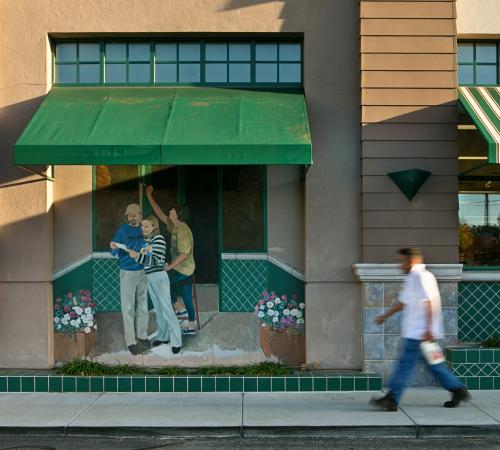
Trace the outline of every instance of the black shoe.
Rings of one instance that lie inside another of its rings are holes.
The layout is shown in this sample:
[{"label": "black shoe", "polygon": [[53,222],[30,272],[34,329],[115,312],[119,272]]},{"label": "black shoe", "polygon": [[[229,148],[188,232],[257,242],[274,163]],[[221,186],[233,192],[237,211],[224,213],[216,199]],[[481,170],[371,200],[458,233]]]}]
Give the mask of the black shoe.
[{"label": "black shoe", "polygon": [[384,396],[380,398],[371,398],[369,402],[370,405],[383,410],[394,412],[394,411],[398,411],[398,406],[395,401],[391,393],[391,391]]},{"label": "black shoe", "polygon": [[181,351],[181,347],[172,347],[172,352],[173,354],[177,354]]},{"label": "black shoe", "polygon": [[141,353],[150,349],[151,348],[151,344],[149,340],[147,339],[137,339],[137,346],[139,349]]},{"label": "black shoe", "polygon": [[155,340],[152,344],[153,347],[155,347],[165,344],[167,344],[171,341],[167,340],[165,341],[159,340]]},{"label": "black shoe", "polygon": [[141,352],[137,345],[135,344],[131,344],[133,345],[128,346],[128,348],[131,354],[133,355],[137,355],[141,353]]},{"label": "black shoe", "polygon": [[469,393],[466,388],[462,387],[461,388],[454,390],[450,391],[452,392],[452,397],[450,401],[446,401],[443,405],[444,407],[449,408],[454,408],[458,406],[459,406],[460,402],[470,400],[471,397]]}]

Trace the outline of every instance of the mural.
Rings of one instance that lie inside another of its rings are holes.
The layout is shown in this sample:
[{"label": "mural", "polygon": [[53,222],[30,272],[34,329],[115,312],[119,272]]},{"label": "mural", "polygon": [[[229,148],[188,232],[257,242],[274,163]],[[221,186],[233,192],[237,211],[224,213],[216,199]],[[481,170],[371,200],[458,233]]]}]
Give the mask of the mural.
[{"label": "mural", "polygon": [[[71,332],[89,336],[90,341],[80,345],[83,355],[107,364],[130,363],[151,366],[241,365],[271,360],[298,366],[305,361],[304,339],[305,321],[304,286],[302,275],[267,254],[265,246],[265,185],[260,167],[222,169],[193,167],[182,173],[175,167],[152,167],[148,176],[138,176],[130,166],[121,171],[119,166],[98,166],[95,172],[94,213],[94,253],[84,265],[54,281],[55,307],[54,327],[57,334]],[[58,352],[55,359],[64,360],[76,356],[73,351]],[[67,350],[72,347],[66,338],[61,345]],[[68,287],[77,292],[68,297]]]}]

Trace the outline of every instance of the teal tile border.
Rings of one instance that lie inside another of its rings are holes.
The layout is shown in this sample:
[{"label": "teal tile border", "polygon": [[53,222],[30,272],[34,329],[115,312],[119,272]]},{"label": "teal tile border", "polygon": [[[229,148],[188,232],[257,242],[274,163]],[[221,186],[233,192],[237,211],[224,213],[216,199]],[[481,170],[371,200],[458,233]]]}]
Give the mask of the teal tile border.
[{"label": "teal tile border", "polygon": [[[382,380],[379,375],[350,371],[327,371],[297,372],[291,375],[274,377],[244,376],[199,376],[195,375],[179,376],[156,376],[152,375],[122,376],[61,376],[49,371],[42,372],[28,371],[0,371],[0,392],[118,392],[123,393],[136,392],[295,392],[357,391],[381,390]],[[500,378],[500,373],[492,372],[492,363],[487,363],[488,369],[495,377],[482,377],[492,379],[482,381],[483,388],[493,388],[496,382],[495,378]],[[461,366],[456,369],[465,380],[472,378],[471,373],[462,370]]]}]

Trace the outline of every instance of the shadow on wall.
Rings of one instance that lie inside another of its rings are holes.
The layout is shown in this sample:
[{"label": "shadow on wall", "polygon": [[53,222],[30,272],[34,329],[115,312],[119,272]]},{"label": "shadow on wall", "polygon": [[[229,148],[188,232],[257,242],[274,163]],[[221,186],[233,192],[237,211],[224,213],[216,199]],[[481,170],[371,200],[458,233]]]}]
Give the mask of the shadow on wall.
[{"label": "shadow on wall", "polygon": [[[0,150],[0,189],[16,186],[29,183],[36,183],[42,181],[28,172],[16,167],[13,162],[13,148],[15,143],[20,136],[45,97],[46,96],[41,96],[0,108],[0,135],[1,139]],[[25,166],[29,169],[38,172],[46,172],[48,166]]]}]

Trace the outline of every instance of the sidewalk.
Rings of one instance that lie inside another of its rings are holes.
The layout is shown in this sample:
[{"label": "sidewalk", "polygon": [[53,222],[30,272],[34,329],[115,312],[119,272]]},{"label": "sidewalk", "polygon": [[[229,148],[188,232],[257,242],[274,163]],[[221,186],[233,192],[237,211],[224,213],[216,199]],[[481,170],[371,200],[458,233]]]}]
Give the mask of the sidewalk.
[{"label": "sidewalk", "polygon": [[500,391],[472,391],[472,401],[454,409],[445,409],[441,404],[450,397],[445,390],[429,388],[417,388],[408,390],[399,412],[386,412],[373,410],[367,403],[373,392],[250,393],[73,393],[0,393],[0,433],[49,432],[60,434],[96,434],[193,436],[238,435],[251,436],[288,434],[320,436],[355,437],[465,437],[496,436],[500,435]]}]

